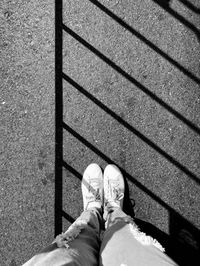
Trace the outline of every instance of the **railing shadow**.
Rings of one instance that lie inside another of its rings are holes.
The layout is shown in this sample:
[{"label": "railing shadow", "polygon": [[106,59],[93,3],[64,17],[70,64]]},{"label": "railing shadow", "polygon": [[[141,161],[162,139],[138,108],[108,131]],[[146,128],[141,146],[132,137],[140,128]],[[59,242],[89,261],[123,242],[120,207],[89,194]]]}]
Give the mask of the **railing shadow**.
[{"label": "railing shadow", "polygon": [[[156,151],[170,162],[177,167],[186,174],[193,180],[200,185],[200,181],[198,177],[187,168],[176,160],[170,155],[163,150],[153,142],[128,123],[119,116],[100,101],[73,80],[70,77],[63,73],[63,78],[68,82],[75,88],[93,102],[104,111],[127,129],[138,137]],[[75,132],[68,126],[64,123],[63,122],[63,127],[75,135],[77,133],[77,137],[81,138],[81,136],[79,136],[77,132]]]},{"label": "railing shadow", "polygon": [[55,208],[54,212],[55,222],[55,230],[54,235],[56,236],[62,232],[62,200],[63,202],[62,193],[62,188],[63,184],[62,173],[63,143],[63,129],[62,125],[63,117],[63,81],[62,77],[63,59],[62,53],[63,49],[63,36],[62,23],[63,19],[62,14],[63,0],[55,0],[55,199],[54,204]]},{"label": "railing shadow", "polygon": [[156,102],[163,107],[177,118],[183,122],[188,126],[194,131],[200,135],[200,128],[193,123],[178,112],[165,102],[143,85],[136,80],[136,79],[131,76],[120,67],[113,62],[99,51],[73,31],[70,28],[63,24],[63,29],[70,35],[84,46],[87,48],[111,67],[125,78],[133,84],[152,99]]},{"label": "railing shadow", "polygon": [[179,0],[179,2],[180,2],[184,5],[189,9],[194,12],[198,14],[200,14],[200,8],[198,8],[190,2],[187,0]]},{"label": "railing shadow", "polygon": [[111,11],[99,2],[100,1],[94,0],[87,0],[89,1],[96,6],[102,11],[106,14],[116,22],[128,31],[139,39],[153,50],[160,55],[178,69],[184,74],[190,78],[198,84],[200,84],[200,78],[196,77],[193,73],[188,70],[175,60],[167,54],[145,37],[137,31],[122,19],[116,15]]},{"label": "railing shadow", "polygon": [[[176,19],[184,25],[194,33],[199,41],[200,41],[200,31],[191,23],[178,13],[171,8],[170,5],[170,0],[151,0],[154,2],[162,8]],[[199,12],[199,11],[198,7],[197,9],[191,4],[189,4],[189,1],[185,0],[178,0],[181,2],[187,6],[187,7],[191,9],[193,8],[194,10]]]},{"label": "railing shadow", "polygon": [[[80,92],[106,112],[113,118],[138,137],[186,174],[197,183],[200,183],[199,179],[192,172],[169,155],[150,140],[116,114],[78,84],[68,76],[62,72],[62,39],[63,29],[86,47],[110,66],[128,80],[134,84],[151,98],[184,123],[196,133],[200,135],[200,129],[190,121],[184,117],[132,77],[91,45],[62,23],[62,0],[56,0],[55,13],[56,17],[55,30],[56,47],[55,66],[56,107],[56,137],[55,180],[55,235],[59,234],[62,230],[62,219],[63,217],[70,222],[74,222],[74,218],[70,215],[63,211],[62,200],[62,187],[63,183],[62,176],[63,167],[65,168],[78,178],[81,179],[81,175],[73,168],[63,160],[63,128],[71,134],[108,163],[117,164],[76,132],[70,126],[63,122],[63,88],[62,86],[63,78],[72,85]],[[125,178],[134,184],[144,193],[148,195],[168,211],[170,219],[170,236],[162,232],[155,227],[148,223],[135,218],[133,205],[130,200],[129,194],[126,194],[125,203],[125,212],[133,217],[141,229],[143,231],[160,241],[166,248],[168,254],[182,265],[196,265],[196,252],[200,250],[199,243],[200,243],[199,230],[182,216],[175,210],[156,195],[119,166]],[[190,72],[154,45],[144,37],[135,31],[118,17],[110,13],[114,20],[118,21],[123,26],[161,55],[186,75],[199,84],[200,79],[196,77]],[[162,6],[172,14],[171,9],[166,6]],[[98,1],[91,1],[100,4]],[[126,182],[126,190],[128,186]],[[178,246],[180,246],[180,254]],[[180,20],[180,15],[177,16]],[[159,2],[154,0],[154,2]]]}]

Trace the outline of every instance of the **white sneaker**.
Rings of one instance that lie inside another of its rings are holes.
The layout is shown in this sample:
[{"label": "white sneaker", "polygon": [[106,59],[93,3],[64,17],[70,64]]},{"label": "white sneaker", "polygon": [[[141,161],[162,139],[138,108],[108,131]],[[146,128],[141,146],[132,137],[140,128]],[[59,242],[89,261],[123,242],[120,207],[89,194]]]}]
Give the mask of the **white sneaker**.
[{"label": "white sneaker", "polygon": [[87,210],[91,208],[101,208],[103,205],[103,176],[101,168],[95,163],[93,163],[88,166],[84,172],[81,186],[82,190],[83,202],[84,210]]},{"label": "white sneaker", "polygon": [[117,166],[113,165],[109,164],[111,165],[107,165],[104,171],[104,208],[106,209],[115,208],[119,208],[123,209],[123,205],[124,195],[125,185],[123,176],[121,172]]}]

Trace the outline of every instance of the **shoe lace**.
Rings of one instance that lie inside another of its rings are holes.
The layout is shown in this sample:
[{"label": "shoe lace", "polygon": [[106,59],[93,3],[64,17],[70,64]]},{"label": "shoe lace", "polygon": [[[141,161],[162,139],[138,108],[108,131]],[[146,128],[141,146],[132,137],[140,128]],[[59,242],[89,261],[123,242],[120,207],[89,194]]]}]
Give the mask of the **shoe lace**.
[{"label": "shoe lace", "polygon": [[87,197],[88,201],[90,202],[97,201],[101,201],[100,189],[99,188],[95,189],[94,188],[90,186],[89,189],[89,191],[92,193],[88,196]]},{"label": "shoe lace", "polygon": [[122,192],[118,186],[113,187],[110,183],[109,185],[109,196],[107,200],[106,201],[107,204],[106,205],[110,202],[114,203],[119,204],[121,199],[124,197],[124,193]]},{"label": "shoe lace", "polygon": [[96,191],[95,196],[94,194],[95,198],[95,201],[101,201],[100,191],[99,187]]},{"label": "shoe lace", "polygon": [[117,188],[113,188],[113,192],[115,195],[115,201],[119,201],[123,198],[124,194],[120,191],[121,190]]}]

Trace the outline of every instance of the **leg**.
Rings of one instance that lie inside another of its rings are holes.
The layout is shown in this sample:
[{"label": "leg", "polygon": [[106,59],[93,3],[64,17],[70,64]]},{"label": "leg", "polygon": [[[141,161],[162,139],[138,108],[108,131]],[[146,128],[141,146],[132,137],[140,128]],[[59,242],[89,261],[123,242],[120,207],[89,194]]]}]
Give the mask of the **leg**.
[{"label": "leg", "polygon": [[106,229],[101,247],[100,256],[100,265],[109,266],[116,266],[120,265],[127,266],[134,266],[132,265],[141,266],[164,266],[177,265],[168,256],[164,254],[164,250],[160,244],[157,241],[141,232],[139,230],[133,221],[131,217],[127,216],[122,210],[123,204],[123,200],[124,184],[122,175],[117,167],[110,165],[106,167],[104,174],[104,197],[106,198],[105,203],[105,210],[104,217],[106,221]]},{"label": "leg", "polygon": [[102,175],[101,168],[95,164],[91,164],[85,171],[83,176],[82,183],[83,203],[84,207],[84,211],[81,215],[68,229],[64,234],[57,236],[54,242],[40,253],[36,255],[22,266],[49,266],[82,265],[89,266],[98,265],[98,261],[100,244],[100,232],[102,220]]}]

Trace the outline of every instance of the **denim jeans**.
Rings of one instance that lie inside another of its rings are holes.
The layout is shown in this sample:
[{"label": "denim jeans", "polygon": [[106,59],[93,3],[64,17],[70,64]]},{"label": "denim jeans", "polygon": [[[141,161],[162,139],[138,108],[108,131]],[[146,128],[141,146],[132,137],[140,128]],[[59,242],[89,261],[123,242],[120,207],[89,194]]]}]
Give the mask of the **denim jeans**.
[{"label": "denim jeans", "polygon": [[79,218],[72,224],[66,232],[56,237],[55,241],[51,245],[47,247],[28,261],[22,266],[66,266],[64,265],[89,266],[101,265],[108,266],[130,266],[134,265],[139,266],[164,266],[177,265],[164,253],[164,249],[156,240],[142,232],[140,232],[131,217],[127,216],[121,209],[114,209],[110,210],[104,215],[104,219],[106,219],[106,229],[102,235],[102,230],[103,218],[101,214],[101,210],[91,209],[83,212]]}]

